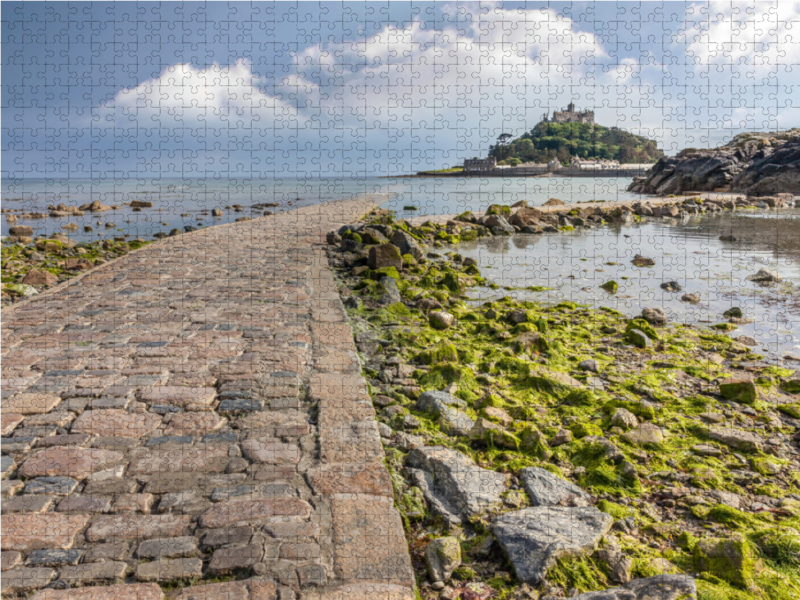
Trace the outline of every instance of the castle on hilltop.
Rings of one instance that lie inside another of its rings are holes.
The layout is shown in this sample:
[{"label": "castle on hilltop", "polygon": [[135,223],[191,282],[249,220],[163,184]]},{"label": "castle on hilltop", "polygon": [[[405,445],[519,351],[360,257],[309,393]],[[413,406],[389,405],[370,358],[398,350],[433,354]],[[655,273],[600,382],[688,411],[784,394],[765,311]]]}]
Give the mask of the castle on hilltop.
[{"label": "castle on hilltop", "polygon": [[548,119],[547,113],[544,114],[542,119],[544,122],[565,123],[580,122],[578,123],[594,124],[594,112],[589,110],[579,112],[575,110],[575,106],[573,102],[570,103],[565,111],[554,111],[552,120]]}]

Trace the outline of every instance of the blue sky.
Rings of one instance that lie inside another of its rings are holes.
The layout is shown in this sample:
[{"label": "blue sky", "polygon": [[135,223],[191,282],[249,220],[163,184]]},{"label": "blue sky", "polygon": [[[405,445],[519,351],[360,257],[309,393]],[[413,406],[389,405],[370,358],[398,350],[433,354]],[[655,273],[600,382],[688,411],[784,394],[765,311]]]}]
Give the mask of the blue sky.
[{"label": "blue sky", "polygon": [[800,88],[800,2],[696,3],[242,3],[2,3],[2,176],[70,177],[245,176],[351,176],[405,173],[457,164],[466,157],[483,156],[502,131],[518,135],[534,126],[543,115],[570,103],[595,110],[597,122],[653,137],[668,154],[686,147],[712,147],[740,132],[800,127],[800,109],[793,106]]}]

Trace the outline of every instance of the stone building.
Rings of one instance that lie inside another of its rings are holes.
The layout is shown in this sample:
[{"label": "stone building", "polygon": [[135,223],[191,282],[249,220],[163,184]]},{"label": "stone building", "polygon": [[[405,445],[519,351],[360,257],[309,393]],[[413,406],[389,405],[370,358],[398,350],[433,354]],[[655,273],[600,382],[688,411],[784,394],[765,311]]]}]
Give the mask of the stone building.
[{"label": "stone building", "polygon": [[464,171],[487,171],[495,169],[497,166],[497,160],[493,157],[482,159],[476,158],[470,159],[465,159],[464,164]]},{"label": "stone building", "polygon": [[[594,112],[589,110],[579,112],[575,110],[575,106],[573,102],[570,103],[565,111],[553,111],[553,117],[549,122],[560,123],[569,123],[576,122],[590,124],[594,124]],[[548,120],[545,114],[543,121],[548,121]]]}]

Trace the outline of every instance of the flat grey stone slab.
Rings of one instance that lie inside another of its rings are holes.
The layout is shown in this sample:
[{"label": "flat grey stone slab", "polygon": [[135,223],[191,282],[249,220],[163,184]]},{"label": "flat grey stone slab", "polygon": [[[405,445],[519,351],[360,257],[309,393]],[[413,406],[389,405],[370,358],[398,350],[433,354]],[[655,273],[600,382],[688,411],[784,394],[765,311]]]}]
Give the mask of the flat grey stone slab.
[{"label": "flat grey stone slab", "polygon": [[613,517],[593,507],[577,507],[544,506],[525,509],[504,514],[497,518],[494,523],[494,534],[512,564],[520,581],[536,585],[544,579],[548,571],[560,557],[588,553],[594,549],[602,536],[608,532],[613,522]]},{"label": "flat grey stone slab", "polygon": [[520,473],[520,479],[534,506],[575,505],[584,505],[591,499],[590,495],[572,483],[561,478],[544,469],[537,467],[524,468]]}]

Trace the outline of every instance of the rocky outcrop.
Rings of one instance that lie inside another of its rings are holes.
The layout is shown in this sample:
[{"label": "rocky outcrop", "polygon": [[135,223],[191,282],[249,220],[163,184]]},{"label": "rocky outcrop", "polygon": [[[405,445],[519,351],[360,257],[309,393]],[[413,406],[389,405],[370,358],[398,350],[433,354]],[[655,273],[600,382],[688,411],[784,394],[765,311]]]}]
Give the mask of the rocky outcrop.
[{"label": "rocky outcrop", "polygon": [[745,141],[735,139],[729,145],[710,150],[685,150],[674,157],[666,157],[659,160],[644,177],[635,179],[628,189],[633,192],[665,195],[682,193],[688,191],[726,191],[742,193],[752,196],[762,196],[783,193],[800,194],[800,138],[771,141],[765,136]]},{"label": "rocky outcrop", "polygon": [[407,462],[415,485],[421,488],[426,500],[434,512],[441,515],[450,523],[458,524],[489,509],[498,507],[502,501],[501,494],[506,491],[508,484],[508,476],[478,466],[467,456],[456,451],[440,446],[417,448],[409,453]]}]

